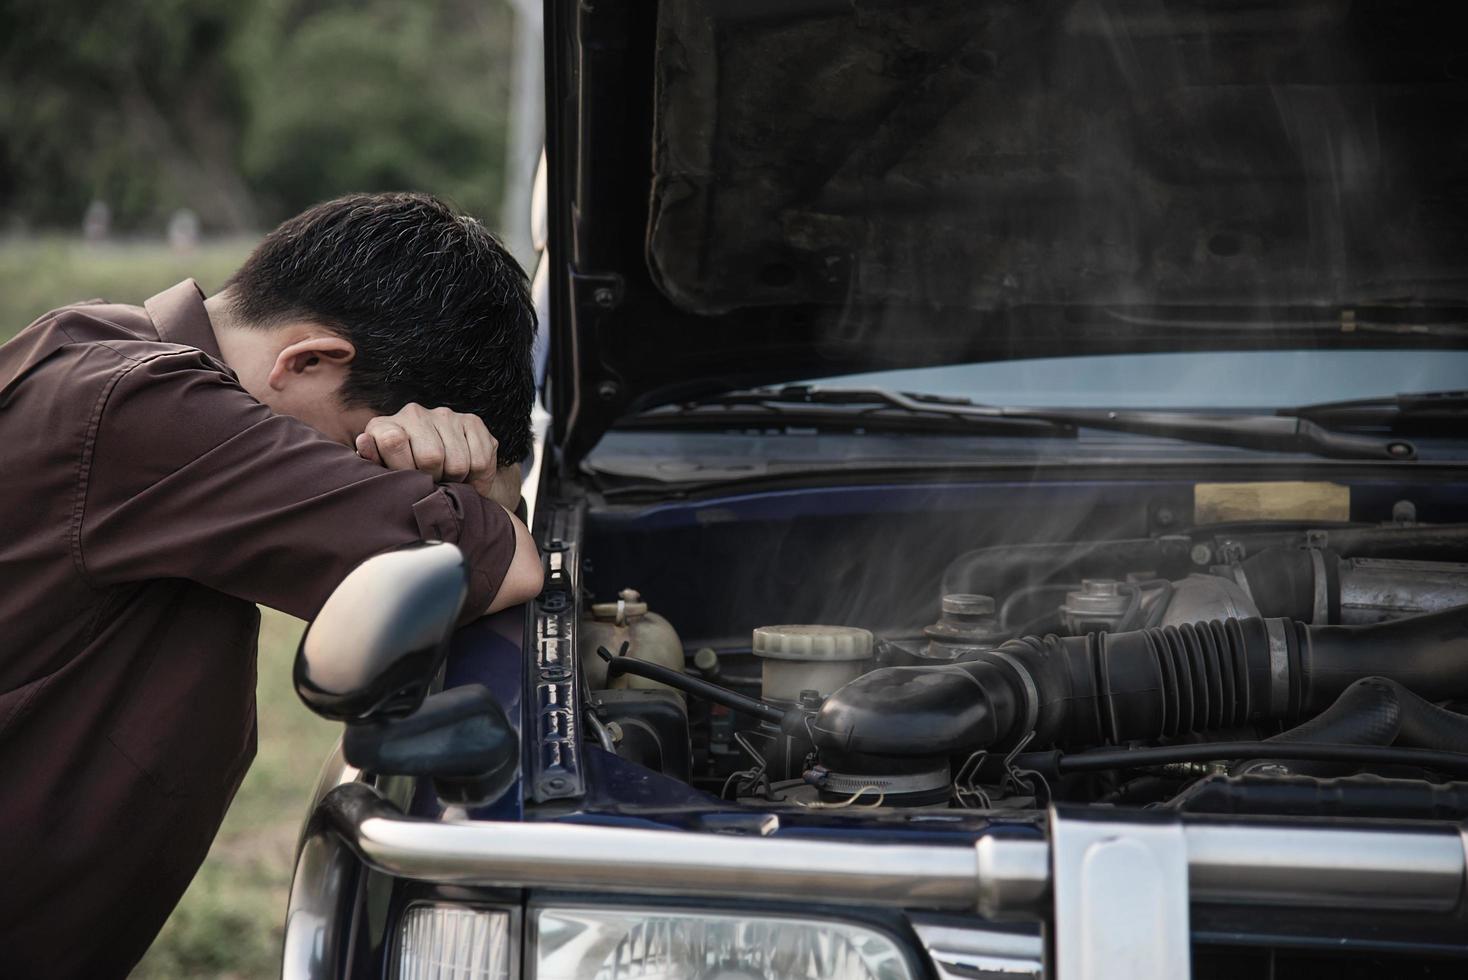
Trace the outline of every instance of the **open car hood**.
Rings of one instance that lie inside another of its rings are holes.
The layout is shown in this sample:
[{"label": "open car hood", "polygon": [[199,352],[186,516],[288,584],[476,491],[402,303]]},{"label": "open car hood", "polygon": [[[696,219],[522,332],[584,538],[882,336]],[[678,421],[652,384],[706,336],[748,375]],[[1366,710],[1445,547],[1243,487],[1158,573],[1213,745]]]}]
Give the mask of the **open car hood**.
[{"label": "open car hood", "polygon": [[1468,265],[1468,55],[1436,5],[1424,3],[1206,3],[1195,0],[943,0],[666,0],[658,4],[547,2],[548,146],[554,347],[550,383],[558,441],[572,462],[626,411],[731,387],[892,368],[1069,353],[1444,343],[1441,323],[1462,323]]}]

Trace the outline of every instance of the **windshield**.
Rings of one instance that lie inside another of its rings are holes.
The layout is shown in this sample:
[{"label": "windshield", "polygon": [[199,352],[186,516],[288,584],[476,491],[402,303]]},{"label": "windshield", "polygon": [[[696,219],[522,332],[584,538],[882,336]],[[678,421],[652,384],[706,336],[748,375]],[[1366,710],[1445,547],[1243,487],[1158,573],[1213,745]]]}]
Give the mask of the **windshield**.
[{"label": "windshield", "polygon": [[1468,386],[1468,351],[1425,351],[1298,350],[1249,352],[1221,351],[1064,357],[976,363],[869,373],[822,379],[814,384],[832,387],[866,387],[966,399],[986,404],[1032,407],[1200,409],[1278,409],[1301,404],[1384,397]]}]

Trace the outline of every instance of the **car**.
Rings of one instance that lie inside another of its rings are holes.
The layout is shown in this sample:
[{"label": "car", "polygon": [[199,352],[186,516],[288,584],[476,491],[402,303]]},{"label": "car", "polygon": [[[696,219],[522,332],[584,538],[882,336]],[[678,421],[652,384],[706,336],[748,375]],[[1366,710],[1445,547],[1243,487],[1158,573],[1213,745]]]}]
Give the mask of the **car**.
[{"label": "car", "polygon": [[1468,392],[1468,136],[1461,36],[1434,5],[1341,3],[963,2],[647,3],[547,0],[543,290],[549,347],[531,518],[547,581],[536,601],[457,628],[465,572],[455,547],[434,542],[369,559],[342,583],[303,637],[294,680],[309,707],[345,724],[303,825],[284,938],[283,977],[532,978],[536,980],[1274,976],[1403,977],[1462,973],[1468,947]]}]

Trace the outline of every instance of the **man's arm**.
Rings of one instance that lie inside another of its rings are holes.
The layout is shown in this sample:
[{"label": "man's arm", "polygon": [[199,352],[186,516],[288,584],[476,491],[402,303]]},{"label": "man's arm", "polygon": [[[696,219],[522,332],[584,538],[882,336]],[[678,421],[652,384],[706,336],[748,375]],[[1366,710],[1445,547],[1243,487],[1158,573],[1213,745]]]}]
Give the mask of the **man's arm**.
[{"label": "man's arm", "polygon": [[516,542],[514,555],[499,590],[485,611],[491,613],[528,601],[540,593],[543,586],[543,567],[538,550],[527,528],[518,518],[510,514]]},{"label": "man's arm", "polygon": [[528,530],[503,507],[483,497],[467,484],[439,484],[426,472],[386,469],[329,440],[300,421],[270,412],[202,354],[183,352],[150,357],[121,368],[103,403],[82,464],[71,536],[77,566],[98,587],[162,578],[183,578],[305,618],[312,618],[334,586],[359,562],[370,555],[428,538],[455,542],[464,553],[470,570],[469,609],[493,610],[527,600],[540,590],[540,562]]},{"label": "man's arm", "polygon": [[503,507],[510,514],[516,537],[515,556],[487,613],[524,602],[540,593],[544,580],[539,554],[527,529],[514,515],[521,498],[521,465],[498,466],[498,443],[480,418],[471,414],[457,413],[445,407],[427,408],[411,402],[394,415],[372,418],[355,441],[357,455],[393,470],[423,472],[440,481],[468,484],[481,496]]}]

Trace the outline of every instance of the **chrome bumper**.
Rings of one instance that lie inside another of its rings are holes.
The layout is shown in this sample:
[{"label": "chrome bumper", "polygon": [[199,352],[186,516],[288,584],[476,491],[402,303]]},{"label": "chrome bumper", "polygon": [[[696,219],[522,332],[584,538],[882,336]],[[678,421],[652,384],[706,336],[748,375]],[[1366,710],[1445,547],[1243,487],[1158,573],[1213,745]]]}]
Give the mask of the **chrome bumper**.
[{"label": "chrome bumper", "polygon": [[1188,902],[1451,912],[1464,904],[1468,870],[1468,833],[1456,826],[1224,821],[1153,814],[1099,815],[1083,809],[1051,811],[1049,839],[985,836],[971,845],[862,843],[778,836],[736,836],[560,823],[435,822],[409,818],[363,783],[344,783],[325,794],[307,830],[287,924],[285,976],[319,976],[311,969],[292,969],[292,950],[322,954],[334,946],[317,931],[330,925],[317,868],[341,882],[342,844],[369,867],[400,878],[448,883],[803,902],[979,912],[990,918],[1026,918],[1049,922],[1057,942],[1053,969],[1064,980],[1067,962],[1091,962],[1102,950],[1082,948],[1074,938],[1113,932],[1147,908],[1145,933],[1122,928],[1150,948],[1131,948],[1118,976],[1187,976]]}]

